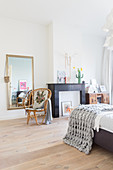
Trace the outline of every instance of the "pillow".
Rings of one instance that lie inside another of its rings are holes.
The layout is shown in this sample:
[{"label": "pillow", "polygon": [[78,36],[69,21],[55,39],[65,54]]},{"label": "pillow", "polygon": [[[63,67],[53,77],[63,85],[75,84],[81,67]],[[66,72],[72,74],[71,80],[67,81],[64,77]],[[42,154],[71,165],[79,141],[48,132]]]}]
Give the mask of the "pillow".
[{"label": "pillow", "polygon": [[22,97],[25,98],[26,94],[23,92],[21,92],[18,96],[18,97]]},{"label": "pillow", "polygon": [[36,109],[40,108],[44,108],[44,103],[47,98],[48,94],[48,91],[46,90],[42,90],[44,91],[36,91],[34,95],[34,101],[33,108]]}]

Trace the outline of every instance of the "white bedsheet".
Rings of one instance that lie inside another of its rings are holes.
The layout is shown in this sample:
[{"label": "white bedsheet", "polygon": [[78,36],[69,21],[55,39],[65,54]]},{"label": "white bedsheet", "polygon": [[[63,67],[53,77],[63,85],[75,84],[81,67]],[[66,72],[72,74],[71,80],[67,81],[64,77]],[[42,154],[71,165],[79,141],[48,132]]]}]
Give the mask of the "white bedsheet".
[{"label": "white bedsheet", "polygon": [[113,133],[113,111],[109,111],[107,112],[102,112],[101,114],[97,115],[97,116],[95,120],[95,124],[94,129],[97,130],[98,133],[99,129],[100,128],[106,130]]}]

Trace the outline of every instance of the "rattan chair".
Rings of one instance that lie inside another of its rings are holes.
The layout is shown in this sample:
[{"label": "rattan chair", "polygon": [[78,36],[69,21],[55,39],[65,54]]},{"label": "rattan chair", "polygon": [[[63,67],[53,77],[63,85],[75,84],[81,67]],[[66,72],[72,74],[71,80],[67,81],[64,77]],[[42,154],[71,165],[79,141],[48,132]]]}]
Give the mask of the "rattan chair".
[{"label": "rattan chair", "polygon": [[[39,116],[42,116],[43,118],[41,124],[43,123],[47,112],[47,108],[48,100],[49,99],[51,98],[51,94],[52,94],[50,89],[44,88],[41,88],[33,90],[30,94],[29,100],[29,104],[27,108],[25,108],[25,110],[27,114],[27,124],[28,124],[30,119],[33,118],[35,118],[36,124],[39,124],[37,120],[38,115]],[[43,106],[41,107],[37,107],[36,109],[36,106],[34,107],[35,104],[40,104],[38,105],[42,104]],[[32,105],[30,102],[32,99]]]},{"label": "rattan chair", "polygon": [[[17,107],[21,107],[20,106],[24,108],[28,106],[29,104],[29,100],[30,94],[32,90],[30,90],[26,93],[27,94],[22,97],[17,97],[16,99]],[[24,93],[23,91],[22,93]],[[20,100],[20,101],[19,102],[19,100]]]}]

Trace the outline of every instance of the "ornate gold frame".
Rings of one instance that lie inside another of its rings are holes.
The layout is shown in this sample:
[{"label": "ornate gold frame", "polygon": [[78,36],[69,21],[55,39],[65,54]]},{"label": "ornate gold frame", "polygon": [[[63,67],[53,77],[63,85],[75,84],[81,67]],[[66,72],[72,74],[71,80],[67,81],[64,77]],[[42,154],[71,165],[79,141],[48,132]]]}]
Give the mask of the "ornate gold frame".
[{"label": "ornate gold frame", "polygon": [[[28,56],[16,55],[6,54],[6,76],[8,76],[8,58],[11,57],[24,58],[31,58],[32,60],[32,90],[34,90],[34,60],[33,56]],[[8,86],[8,82],[7,84],[7,109],[9,110],[22,109],[24,108],[22,107],[16,107],[12,108],[14,107],[11,108],[9,104],[9,99]]]}]

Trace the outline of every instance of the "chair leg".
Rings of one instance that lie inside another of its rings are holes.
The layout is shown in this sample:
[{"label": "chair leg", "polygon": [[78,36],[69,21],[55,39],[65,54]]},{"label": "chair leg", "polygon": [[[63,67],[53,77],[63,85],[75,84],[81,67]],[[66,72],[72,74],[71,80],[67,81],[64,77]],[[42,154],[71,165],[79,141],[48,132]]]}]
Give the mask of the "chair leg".
[{"label": "chair leg", "polygon": [[38,125],[36,112],[34,112],[34,115],[37,126]]},{"label": "chair leg", "polygon": [[43,117],[41,125],[42,124],[43,124],[45,117],[47,112],[45,110],[45,113]]},{"label": "chair leg", "polygon": [[43,124],[45,117],[45,116],[44,114],[41,124]]},{"label": "chair leg", "polygon": [[28,112],[27,119],[27,125],[29,123],[30,117],[30,112]]}]

